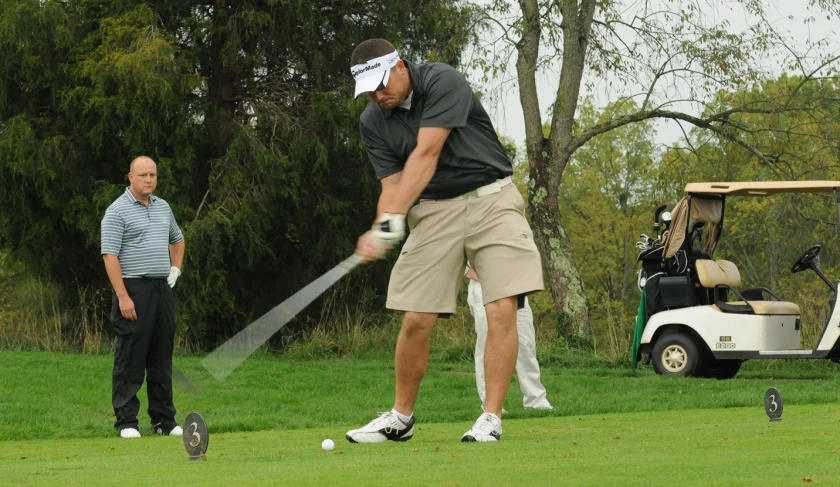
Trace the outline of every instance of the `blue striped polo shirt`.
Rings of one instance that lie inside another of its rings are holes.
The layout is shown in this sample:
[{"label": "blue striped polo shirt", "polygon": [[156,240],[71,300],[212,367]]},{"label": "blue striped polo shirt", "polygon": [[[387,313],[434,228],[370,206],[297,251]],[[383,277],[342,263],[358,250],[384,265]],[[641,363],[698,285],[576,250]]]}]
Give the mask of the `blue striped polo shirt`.
[{"label": "blue striped polo shirt", "polygon": [[181,231],[167,202],[151,194],[149,207],[140,201],[126,188],[125,192],[108,207],[101,223],[101,254],[110,254],[118,256],[123,276],[165,277],[169,275],[171,264],[168,246],[184,240]]}]

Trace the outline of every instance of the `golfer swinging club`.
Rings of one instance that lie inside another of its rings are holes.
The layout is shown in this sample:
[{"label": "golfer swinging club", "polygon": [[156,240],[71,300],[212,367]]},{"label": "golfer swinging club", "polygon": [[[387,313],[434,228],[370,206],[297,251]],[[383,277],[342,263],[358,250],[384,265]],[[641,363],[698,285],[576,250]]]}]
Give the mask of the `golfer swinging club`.
[{"label": "golfer swinging club", "polygon": [[405,237],[406,222],[411,231],[391,274],[386,307],[405,312],[395,351],[396,392],[393,408],[359,429],[348,431],[345,437],[354,444],[409,440],[414,434],[414,404],[429,361],[429,335],[438,316],[454,313],[464,268],[468,259],[481,277],[488,327],[484,361],[486,378],[486,404],[485,411],[460,440],[486,442],[498,440],[502,435],[501,411],[517,358],[516,312],[527,293],[543,289],[541,260],[524,213],[524,201],[511,181],[512,167],[488,116],[463,75],[451,67],[442,63],[413,64],[401,59],[393,45],[384,39],[371,39],[358,44],[351,57],[356,96],[366,92],[371,101],[361,115],[360,127],[363,144],[382,186],[374,227],[358,239],[357,251],[367,263],[382,257]]}]

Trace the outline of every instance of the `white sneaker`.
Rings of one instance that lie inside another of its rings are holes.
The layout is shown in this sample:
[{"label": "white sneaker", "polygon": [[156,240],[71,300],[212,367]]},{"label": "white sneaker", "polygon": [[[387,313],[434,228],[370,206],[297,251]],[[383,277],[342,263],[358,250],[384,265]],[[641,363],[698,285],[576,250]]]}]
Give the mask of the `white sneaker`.
[{"label": "white sneaker", "polygon": [[378,417],[359,429],[351,430],[346,433],[346,439],[352,443],[378,443],[388,441],[393,441],[402,442],[407,441],[413,437],[414,427],[415,420],[413,414],[408,423],[403,422],[395,413],[388,411],[380,414]]},{"label": "white sneaker", "polygon": [[173,436],[182,436],[183,432],[182,428],[178,425],[174,426],[169,432],[165,432],[162,427],[157,427],[155,430],[156,433],[160,435]]},{"label": "white sneaker", "polygon": [[477,420],[471,429],[464,434],[461,439],[462,442],[493,442],[499,440],[502,434],[502,430],[501,419],[494,414],[490,413],[483,413]]},{"label": "white sneaker", "polygon": [[120,430],[120,436],[123,438],[140,438],[141,436],[140,432],[137,429],[133,428],[124,428]]}]

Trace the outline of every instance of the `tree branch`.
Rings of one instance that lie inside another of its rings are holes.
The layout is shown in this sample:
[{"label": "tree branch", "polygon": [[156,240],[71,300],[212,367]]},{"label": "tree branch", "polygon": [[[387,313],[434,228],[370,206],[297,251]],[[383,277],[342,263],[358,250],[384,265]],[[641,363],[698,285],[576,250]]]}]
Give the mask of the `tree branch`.
[{"label": "tree branch", "polygon": [[[651,119],[662,118],[686,121],[696,126],[713,132],[748,151],[764,164],[771,165],[771,161],[756,148],[740,139],[733,134],[715,125],[715,123],[721,123],[720,114],[714,114],[705,118],[698,117],[679,112],[655,109],[656,110],[642,111],[626,116],[616,118],[602,124],[597,125],[585,131],[573,139],[570,145],[573,152],[596,136],[625,125]],[[748,113],[778,113],[777,109],[751,109]],[[735,113],[731,109],[726,112]]]}]

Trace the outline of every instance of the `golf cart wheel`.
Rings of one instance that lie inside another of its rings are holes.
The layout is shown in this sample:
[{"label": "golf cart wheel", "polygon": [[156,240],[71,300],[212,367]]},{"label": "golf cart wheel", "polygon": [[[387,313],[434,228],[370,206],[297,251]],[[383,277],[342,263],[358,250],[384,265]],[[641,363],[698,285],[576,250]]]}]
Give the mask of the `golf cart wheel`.
[{"label": "golf cart wheel", "polygon": [[743,361],[738,359],[721,359],[719,360],[712,360],[707,367],[706,371],[703,375],[704,377],[715,378],[721,380],[731,379],[737,374],[741,367]]},{"label": "golf cart wheel", "polygon": [[689,336],[679,333],[672,333],[659,338],[654,346],[651,362],[656,373],[661,375],[680,376],[697,376],[703,368],[702,356],[694,340]]}]

